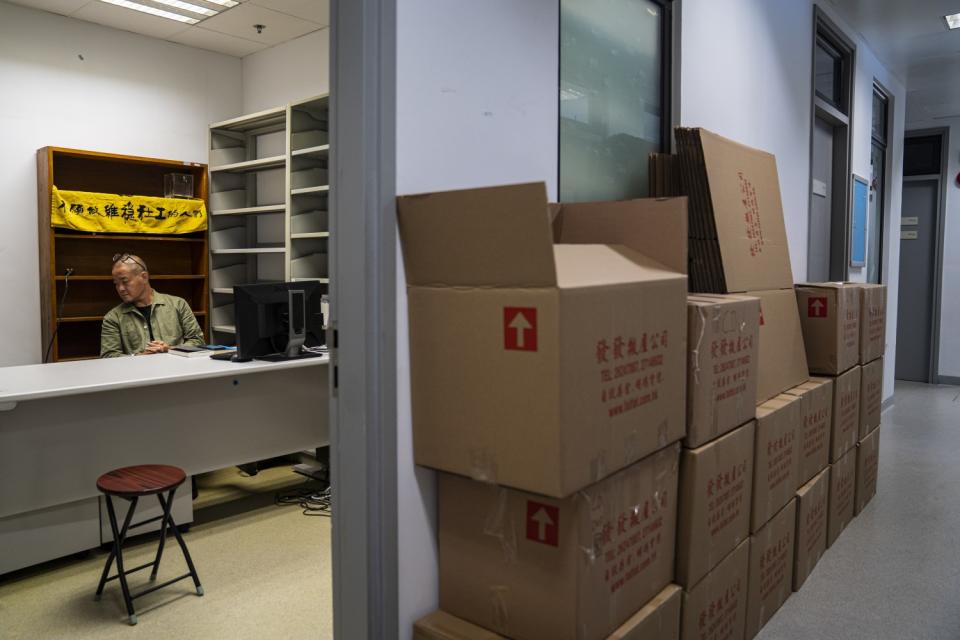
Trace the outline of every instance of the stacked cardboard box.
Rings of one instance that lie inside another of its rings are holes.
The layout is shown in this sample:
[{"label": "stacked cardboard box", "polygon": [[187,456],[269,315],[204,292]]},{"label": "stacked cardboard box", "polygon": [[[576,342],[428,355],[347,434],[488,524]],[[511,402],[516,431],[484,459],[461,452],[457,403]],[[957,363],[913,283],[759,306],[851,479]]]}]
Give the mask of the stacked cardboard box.
[{"label": "stacked cardboard box", "polygon": [[859,438],[856,451],[857,463],[855,502],[855,515],[859,514],[876,493],[879,458],[879,443],[883,389],[883,375],[886,329],[886,287],[882,285],[860,284],[861,322],[859,360],[862,369]]},{"label": "stacked cardboard box", "polygon": [[689,266],[691,292],[746,293],[761,299],[758,401],[763,402],[808,379],[808,370],[793,291],[793,283],[775,159],[771,154],[747,147],[702,129],[677,128],[676,133],[682,187],[690,199]]},{"label": "stacked cardboard box", "polygon": [[826,551],[828,527],[830,476],[830,468],[827,466],[799,489],[796,496],[797,504],[796,537],[793,576],[793,590],[798,591],[802,586]]},{"label": "stacked cardboard box", "polygon": [[[883,380],[883,357],[885,338],[886,290],[884,286],[850,283],[813,283],[796,286],[797,303],[803,329],[807,358],[812,373],[829,375],[833,386],[833,418],[830,443],[829,501],[826,546],[832,545],[853,518],[875,494],[877,474],[879,429]],[[809,495],[813,495],[813,487],[807,487]]]},{"label": "stacked cardboard box", "polygon": [[[622,625],[608,636],[606,640],[679,640],[681,604],[681,591],[677,585],[669,585]],[[413,635],[413,640],[507,640],[500,635],[439,610],[426,616],[415,623]]]},{"label": "stacked cardboard box", "polygon": [[756,398],[759,340],[759,300],[750,296],[705,294],[688,296],[688,356],[687,433],[681,458],[680,507],[677,547],[677,582],[684,586],[682,633],[684,640],[710,640],[728,637],[742,637],[746,622],[748,542],[754,459]]},{"label": "stacked cardboard box", "polygon": [[745,639],[752,640],[792,594],[792,580],[794,559],[797,501],[792,499],[778,513],[750,538],[749,589],[747,618]]},{"label": "stacked cardboard box", "polygon": [[[790,264],[775,158],[771,154],[750,148],[701,129],[676,130],[682,186],[690,199],[690,283],[693,291],[746,295],[759,300],[757,383],[750,486],[743,532],[752,534],[742,556],[749,575],[748,603],[741,631],[731,637],[753,637],[790,595],[793,570],[797,488],[825,466],[830,426],[814,405],[822,406],[826,392],[819,385],[786,393],[808,382],[809,374]],[[682,501],[678,554],[678,582],[683,583],[683,513],[690,507]],[[684,461],[695,456],[695,452],[684,452]],[[714,447],[719,452],[724,441],[722,437]]]},{"label": "stacked cardboard box", "polygon": [[613,634],[673,580],[678,498],[678,442],[685,434],[686,277],[677,271],[685,266],[686,199],[548,207],[543,183],[401,197],[397,204],[408,281],[415,462],[440,470],[438,510],[441,610],[464,621],[518,640],[547,637],[598,640]]},{"label": "stacked cardboard box", "polygon": [[797,506],[793,576],[793,591],[799,590],[826,550],[829,505],[830,455],[834,397],[832,379],[813,379],[786,392],[800,399],[801,407],[801,419],[799,431],[799,457],[796,494]]}]

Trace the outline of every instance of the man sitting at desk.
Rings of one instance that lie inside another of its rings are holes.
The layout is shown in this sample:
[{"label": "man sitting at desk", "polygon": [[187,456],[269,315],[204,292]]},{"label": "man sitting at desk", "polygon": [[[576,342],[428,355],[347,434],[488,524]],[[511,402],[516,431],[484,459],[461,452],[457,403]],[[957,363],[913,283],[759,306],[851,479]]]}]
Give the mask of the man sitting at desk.
[{"label": "man sitting at desk", "polygon": [[160,293],[152,289],[146,264],[137,256],[125,253],[114,255],[112,273],[114,286],[123,303],[115,307],[106,314],[102,323],[100,358],[121,356],[162,353],[177,345],[201,346],[205,344],[203,335],[195,316],[184,299]]}]

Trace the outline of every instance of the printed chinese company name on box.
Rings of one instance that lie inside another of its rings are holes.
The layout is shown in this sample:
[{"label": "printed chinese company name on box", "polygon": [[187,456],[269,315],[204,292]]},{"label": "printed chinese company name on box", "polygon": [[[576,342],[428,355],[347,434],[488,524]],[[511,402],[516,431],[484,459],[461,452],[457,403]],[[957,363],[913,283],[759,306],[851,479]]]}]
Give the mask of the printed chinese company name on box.
[{"label": "printed chinese company name on box", "polygon": [[743,638],[746,619],[748,588],[749,539],[745,539],[693,587],[683,592],[683,609],[681,629],[682,640],[720,640],[726,638]]},{"label": "printed chinese company name on box", "polygon": [[762,528],[750,537],[749,591],[745,639],[752,639],[773,616],[792,593],[792,577],[794,554],[796,511],[796,499],[792,500]]},{"label": "printed chinese company name on box", "polygon": [[862,366],[861,371],[859,432],[858,439],[863,439],[874,429],[880,425],[881,421],[883,382],[883,357]]},{"label": "printed chinese company name on box", "polygon": [[[685,429],[686,278],[634,249],[643,248],[662,257],[669,253],[676,266],[686,232],[686,198],[559,207],[551,228],[545,186],[541,183],[398,197],[398,216],[409,287],[411,375],[415,460],[417,464],[556,497],[564,497],[683,437]],[[589,232],[591,217],[605,221]],[[580,244],[601,241],[620,244]]]},{"label": "printed chinese company name on box", "polygon": [[800,451],[798,433],[801,426],[801,401],[797,397],[783,394],[757,407],[754,468],[754,478],[751,523],[751,532],[756,532],[762,527],[794,497],[798,485],[797,478]]},{"label": "printed chinese company name on box", "polygon": [[796,547],[794,557],[793,590],[798,591],[812,572],[826,550],[828,513],[829,505],[830,471],[829,467],[824,469],[797,491]]},{"label": "printed chinese company name on box", "polygon": [[675,128],[683,191],[690,197],[690,274],[692,291],[727,293],[792,288],[793,284],[776,163],[772,154],[745,146],[702,129]]},{"label": "printed chinese company name on box", "polygon": [[684,449],[681,456],[680,511],[678,523],[676,582],[688,589],[696,584],[731,551],[749,535],[754,462],[755,421],[752,421],[697,449]]},{"label": "printed chinese company name on box", "polygon": [[797,285],[796,295],[808,365],[811,373],[837,375],[857,364],[860,358],[861,342],[860,312],[861,304],[861,288],[856,284],[827,282]]},{"label": "printed chinese company name on box", "polygon": [[[606,638],[608,640],[680,640],[681,589],[676,585],[668,585],[642,608]],[[502,636],[439,610],[415,622],[413,640],[507,640]]]},{"label": "printed chinese company name on box", "polygon": [[806,355],[795,295],[791,288],[771,291],[751,291],[748,295],[760,298],[761,310],[759,326],[760,345],[759,345],[757,402],[761,403],[791,388],[804,383],[809,379]]},{"label": "printed chinese company name on box", "polygon": [[839,376],[827,378],[833,382],[833,422],[831,430],[830,463],[835,462],[848,451],[856,445],[860,428],[860,419],[861,366],[857,365]]},{"label": "printed chinese company name on box", "polygon": [[800,459],[798,469],[798,487],[803,485],[828,466],[829,460],[833,411],[833,380],[816,378],[796,387],[789,389],[784,393],[799,397],[801,402],[801,422],[799,438]]},{"label": "printed chinese company name on box", "polygon": [[851,449],[837,461],[830,465],[830,487],[827,547],[832,546],[846,527],[853,519],[855,511],[856,467],[856,449]]},{"label": "printed chinese company name on box", "polygon": [[866,437],[858,443],[856,451],[856,483],[854,515],[859,515],[876,493],[877,487],[879,456],[879,443],[880,429],[876,428]]},{"label": "printed chinese company name on box", "polygon": [[759,300],[748,296],[728,295],[690,295],[687,300],[688,316],[687,432],[684,445],[691,448],[697,447],[751,420],[755,412],[757,381],[759,338]]},{"label": "printed chinese company name on box", "polygon": [[676,530],[679,446],[678,442],[563,500],[496,486],[445,473],[439,474],[439,506],[440,608],[463,619],[517,640],[553,638],[603,639],[672,581]]},{"label": "printed chinese company name on box", "polygon": [[885,350],[887,290],[885,285],[860,284],[861,318],[860,364],[866,364],[884,355]]}]

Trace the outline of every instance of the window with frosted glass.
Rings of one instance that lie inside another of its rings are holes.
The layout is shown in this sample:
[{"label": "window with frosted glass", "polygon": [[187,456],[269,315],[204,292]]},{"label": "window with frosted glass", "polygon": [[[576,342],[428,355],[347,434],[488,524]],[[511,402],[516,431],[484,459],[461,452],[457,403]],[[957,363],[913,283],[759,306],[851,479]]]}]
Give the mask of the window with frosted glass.
[{"label": "window with frosted glass", "polygon": [[666,78],[669,24],[668,3],[645,0],[560,0],[560,77],[559,190],[560,200],[570,202],[637,198],[648,195],[648,155],[663,150],[665,131],[669,131]]}]

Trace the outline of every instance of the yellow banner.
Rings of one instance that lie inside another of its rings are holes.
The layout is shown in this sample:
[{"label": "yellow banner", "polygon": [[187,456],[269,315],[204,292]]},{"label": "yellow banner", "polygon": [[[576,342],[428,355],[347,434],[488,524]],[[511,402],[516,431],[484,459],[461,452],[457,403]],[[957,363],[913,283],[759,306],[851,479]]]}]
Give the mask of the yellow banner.
[{"label": "yellow banner", "polygon": [[52,198],[51,225],[83,231],[106,233],[183,234],[205,230],[207,226],[207,214],[204,201],[199,199],[186,199],[140,196],[126,196],[89,192],[59,190],[53,186]]}]

